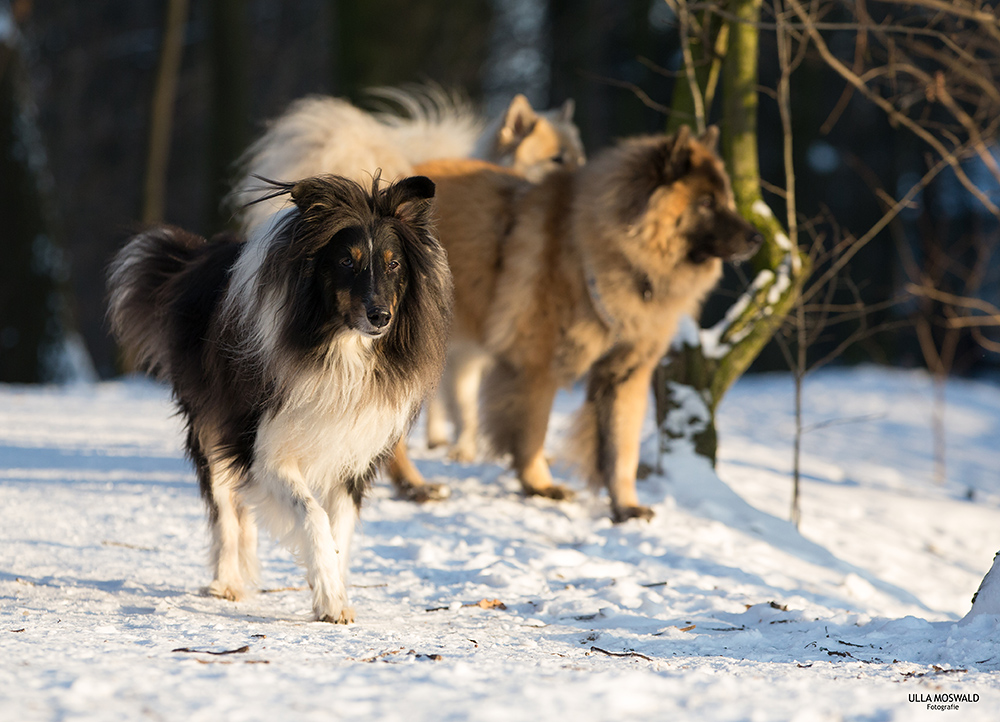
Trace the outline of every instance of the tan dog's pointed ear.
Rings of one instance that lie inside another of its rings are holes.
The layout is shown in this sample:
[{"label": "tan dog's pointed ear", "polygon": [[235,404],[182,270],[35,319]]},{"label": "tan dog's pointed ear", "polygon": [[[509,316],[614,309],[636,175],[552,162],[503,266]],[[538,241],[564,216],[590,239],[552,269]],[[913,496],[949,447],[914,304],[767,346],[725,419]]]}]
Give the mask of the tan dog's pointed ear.
[{"label": "tan dog's pointed ear", "polygon": [[513,99],[507,109],[502,126],[498,134],[498,139],[500,147],[507,147],[519,144],[526,137],[530,134],[538,119],[537,115],[527,98],[522,94],[518,94]]},{"label": "tan dog's pointed ear", "polygon": [[575,101],[571,98],[565,101],[561,107],[559,117],[562,122],[567,123],[571,123],[575,112]]},{"label": "tan dog's pointed ear", "polygon": [[690,148],[691,132],[689,127],[685,125],[679,128],[674,137],[670,152],[670,156],[668,161],[669,175],[673,177],[677,177],[685,173],[690,159]]},{"label": "tan dog's pointed ear", "polygon": [[701,143],[713,152],[718,152],[718,144],[720,132],[718,126],[714,125],[710,125],[699,139]]}]

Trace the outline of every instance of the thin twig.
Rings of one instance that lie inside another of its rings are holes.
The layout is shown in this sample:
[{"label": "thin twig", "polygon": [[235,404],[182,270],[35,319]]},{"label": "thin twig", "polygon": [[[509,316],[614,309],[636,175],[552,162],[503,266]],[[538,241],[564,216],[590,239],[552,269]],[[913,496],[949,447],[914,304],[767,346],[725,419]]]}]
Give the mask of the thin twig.
[{"label": "thin twig", "polygon": [[626,657],[637,657],[651,662],[655,660],[645,655],[633,651],[621,653],[612,652],[592,645],[590,649],[593,652],[598,652],[608,656],[621,658]]}]

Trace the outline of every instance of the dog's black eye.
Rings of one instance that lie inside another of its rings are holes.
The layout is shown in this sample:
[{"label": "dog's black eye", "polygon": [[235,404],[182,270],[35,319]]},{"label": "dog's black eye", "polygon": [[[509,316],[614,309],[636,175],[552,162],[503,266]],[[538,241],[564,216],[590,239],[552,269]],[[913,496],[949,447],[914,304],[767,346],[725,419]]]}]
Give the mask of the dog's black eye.
[{"label": "dog's black eye", "polygon": [[566,162],[565,154],[561,153],[552,157],[551,160],[556,164],[561,165]]},{"label": "dog's black eye", "polygon": [[698,204],[700,208],[709,209],[713,207],[715,202],[714,197],[710,196],[704,196],[699,199]]},{"label": "dog's black eye", "polygon": [[353,258],[347,257],[340,260],[340,265],[345,268],[351,269],[354,267],[354,263]]},{"label": "dog's black eye", "polygon": [[389,271],[394,271],[398,269],[400,265],[398,261],[394,260],[393,260],[388,263],[387,267]]}]

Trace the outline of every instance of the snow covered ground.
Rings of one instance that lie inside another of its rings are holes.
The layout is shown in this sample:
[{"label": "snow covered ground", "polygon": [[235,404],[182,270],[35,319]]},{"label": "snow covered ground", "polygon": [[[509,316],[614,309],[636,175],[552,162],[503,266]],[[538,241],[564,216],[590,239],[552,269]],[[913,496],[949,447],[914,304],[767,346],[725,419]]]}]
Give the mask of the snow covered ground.
[{"label": "snow covered ground", "polygon": [[[805,436],[802,533],[786,521],[791,488],[792,384],[786,376],[746,377],[730,394],[721,410],[719,474],[689,455],[666,457],[665,474],[640,481],[640,497],[657,511],[652,523],[609,524],[605,499],[585,492],[572,504],[521,498],[516,481],[499,466],[449,464],[439,452],[419,452],[419,429],[410,444],[425,475],[452,485],[452,499],[423,507],[396,500],[381,481],[366,504],[353,556],[352,599],[359,621],[347,627],[311,622],[302,573],[286,552],[266,541],[262,548],[265,593],[236,604],[204,596],[207,534],[193,473],[181,454],[180,426],[164,389],[141,380],[62,388],[0,387],[0,720],[31,720],[575,720],[992,720],[1000,718],[1000,616],[980,615],[960,623],[1000,544],[1000,387],[956,380],[948,386],[948,483],[932,481],[931,385],[925,374],[864,368],[823,372],[806,383],[807,424],[836,421]],[[562,424],[576,397],[567,393],[558,404],[554,426]],[[956,701],[934,703],[935,695],[963,695]]]}]

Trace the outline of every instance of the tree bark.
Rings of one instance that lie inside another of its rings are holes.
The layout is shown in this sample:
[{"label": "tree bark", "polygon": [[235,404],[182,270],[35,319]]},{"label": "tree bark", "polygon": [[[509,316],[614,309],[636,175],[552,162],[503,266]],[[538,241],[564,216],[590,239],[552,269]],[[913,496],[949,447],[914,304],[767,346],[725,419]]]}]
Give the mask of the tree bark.
[{"label": "tree bark", "polygon": [[185,29],[188,13],[188,0],[168,0],[163,38],[151,105],[146,169],[141,217],[144,223],[151,224],[163,222],[165,215],[166,191],[176,91],[183,52]]},{"label": "tree bark", "polygon": [[222,200],[232,186],[234,164],[248,144],[251,136],[251,126],[249,108],[249,83],[247,59],[249,32],[247,4],[245,0],[211,0],[209,10],[211,66],[211,95],[209,181],[210,196],[213,200],[208,225],[213,231],[236,225],[231,215],[223,210]]}]

